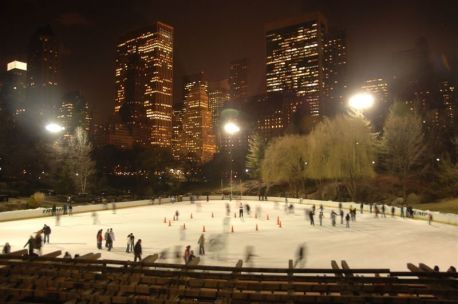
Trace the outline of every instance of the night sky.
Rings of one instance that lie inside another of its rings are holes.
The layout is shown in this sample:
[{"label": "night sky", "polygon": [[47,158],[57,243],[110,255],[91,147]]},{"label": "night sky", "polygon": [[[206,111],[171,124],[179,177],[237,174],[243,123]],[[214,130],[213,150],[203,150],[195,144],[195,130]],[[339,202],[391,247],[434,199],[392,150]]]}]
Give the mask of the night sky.
[{"label": "night sky", "polygon": [[270,21],[297,16],[313,10],[321,10],[327,18],[330,25],[347,30],[350,82],[378,76],[388,77],[387,68],[394,52],[412,48],[419,37],[426,37],[435,58],[447,58],[452,67],[458,56],[458,1],[402,1],[300,0],[243,0],[221,1],[215,0],[111,1],[63,1],[41,1],[1,0],[0,5],[0,61],[3,70],[7,61],[16,58],[26,61],[26,50],[29,38],[37,27],[44,24],[51,24],[63,47],[61,79],[65,90],[78,90],[84,95],[94,111],[95,119],[106,120],[112,111],[114,97],[114,72],[115,46],[120,35],[157,20],[165,22],[175,27],[174,101],[180,103],[182,75],[204,71],[209,80],[219,80],[228,77],[228,65],[231,60],[247,57],[249,61],[249,94],[255,94],[264,92],[265,54],[264,24]]}]

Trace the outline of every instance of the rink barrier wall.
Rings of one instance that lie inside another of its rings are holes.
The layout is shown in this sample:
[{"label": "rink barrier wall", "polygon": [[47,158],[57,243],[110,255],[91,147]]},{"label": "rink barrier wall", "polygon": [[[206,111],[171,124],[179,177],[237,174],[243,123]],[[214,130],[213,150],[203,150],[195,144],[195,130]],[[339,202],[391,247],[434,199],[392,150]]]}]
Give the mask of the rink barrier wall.
[{"label": "rink barrier wall", "polygon": [[[46,208],[38,208],[36,209],[30,209],[0,212],[0,222],[43,217],[50,217],[51,213],[45,213]],[[434,211],[414,209],[415,214],[414,219],[428,221],[428,216],[430,212],[433,216],[433,222],[453,225],[458,226],[458,214],[444,213]],[[180,196],[179,200],[168,198],[155,199],[154,202],[151,200],[143,200],[123,202],[116,202],[116,209],[129,208],[150,205],[155,205],[191,201],[191,196]],[[338,210],[340,202],[293,198],[288,198],[288,203],[293,203],[313,206],[314,203],[318,209],[321,203],[325,208],[329,208]],[[78,205],[73,207],[73,214],[80,213],[109,210],[112,210],[112,203],[98,204]],[[360,213],[360,204],[352,202],[342,202],[342,208],[348,210],[355,207]],[[239,196],[233,200],[240,200],[258,201],[258,196]],[[212,201],[217,200],[227,200],[229,196],[215,195],[211,195],[207,198]],[[285,203],[285,197],[268,197],[268,202],[272,202]],[[207,197],[205,194],[200,196],[195,196],[195,201],[206,201]],[[385,204],[386,208],[385,212],[387,217],[391,217],[391,206]],[[363,213],[370,213],[370,208],[369,204],[364,204]],[[395,216],[400,216],[400,208],[395,206]]]}]

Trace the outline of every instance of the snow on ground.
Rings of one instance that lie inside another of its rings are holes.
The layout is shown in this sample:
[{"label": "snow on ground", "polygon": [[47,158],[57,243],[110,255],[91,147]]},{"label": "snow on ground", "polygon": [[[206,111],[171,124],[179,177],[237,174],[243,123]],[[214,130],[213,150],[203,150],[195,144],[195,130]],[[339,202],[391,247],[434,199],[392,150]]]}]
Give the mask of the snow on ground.
[{"label": "snow on ground", "polygon": [[[198,252],[197,241],[205,225],[206,249],[208,254],[202,258],[201,264],[212,265],[235,265],[238,259],[244,259],[245,246],[253,246],[255,257],[253,258],[254,266],[287,268],[288,259],[294,259],[299,244],[305,243],[307,250],[306,267],[317,268],[330,268],[330,260],[346,260],[353,268],[389,268],[393,270],[407,270],[406,263],[425,263],[431,266],[437,265],[444,271],[451,265],[458,266],[458,227],[434,223],[430,225],[424,221],[405,219],[397,217],[375,218],[373,214],[365,213],[361,215],[358,210],[356,222],[351,222],[350,229],[340,224],[340,217],[337,217],[337,227],[331,227],[330,210],[325,208],[323,226],[319,226],[318,216],[315,216],[315,226],[311,226],[305,218],[305,209],[312,206],[296,204],[295,214],[286,214],[281,203],[250,201],[242,201],[251,205],[251,216],[245,215],[244,219],[238,218],[238,201],[231,201],[230,227],[234,226],[234,233],[223,233],[223,223],[226,213],[225,205],[228,201],[201,202],[202,207],[188,202],[120,209],[114,215],[111,210],[98,212],[99,224],[94,225],[91,213],[84,213],[61,217],[60,226],[55,226],[55,219],[51,217],[5,222],[0,223],[0,246],[9,241],[13,251],[22,248],[30,235],[39,230],[47,223],[52,228],[51,243],[44,246],[44,253],[56,250],[69,251],[72,255],[99,251],[96,247],[96,234],[99,229],[113,228],[115,235],[114,247],[110,253],[106,249],[100,250],[104,259],[133,260],[133,255],[125,252],[127,235],[132,232],[137,239],[141,237],[143,246],[143,256],[168,250],[168,258],[160,261],[173,263],[177,261],[172,254],[177,246],[181,246],[179,262],[182,263],[182,251],[189,243],[197,256]],[[220,240],[226,240],[226,248],[220,252],[210,252],[208,241],[218,235]],[[172,221],[175,210],[179,210],[180,216],[178,221]],[[253,217],[257,208],[262,208],[262,216]],[[276,225],[278,215],[282,223],[282,229]],[[187,225],[186,230],[182,230],[183,224]],[[172,226],[167,226],[170,218]],[[233,218],[236,211],[237,218]],[[258,224],[259,231],[255,231]]]}]

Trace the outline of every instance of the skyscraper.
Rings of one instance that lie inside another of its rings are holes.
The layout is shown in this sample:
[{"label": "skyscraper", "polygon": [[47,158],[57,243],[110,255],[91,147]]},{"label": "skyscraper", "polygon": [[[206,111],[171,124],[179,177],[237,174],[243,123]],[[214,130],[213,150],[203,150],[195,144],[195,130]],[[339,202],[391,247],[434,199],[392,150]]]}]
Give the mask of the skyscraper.
[{"label": "skyscraper", "polygon": [[57,118],[60,123],[65,129],[65,135],[69,136],[73,133],[75,129],[79,127],[83,128],[87,132],[91,131],[89,130],[91,123],[91,117],[88,104],[80,93],[76,91],[77,92],[70,92],[64,95],[58,110],[58,114]]},{"label": "skyscraper", "polygon": [[381,131],[383,128],[384,122],[387,115],[392,102],[389,86],[388,82],[382,78],[373,78],[365,81],[361,87],[361,90],[372,94],[375,100],[375,106],[372,108],[367,110],[367,115],[372,122],[374,127],[377,131]]},{"label": "skyscraper", "polygon": [[173,40],[174,30],[171,26],[161,22],[156,22],[154,24],[128,34],[121,39],[117,46],[117,53],[115,75],[116,94],[115,99],[115,114],[120,114],[122,121],[126,123],[136,142],[164,147],[170,147],[172,138],[172,102],[173,80]]},{"label": "skyscraper", "polygon": [[445,80],[440,82],[440,89],[439,87],[441,102],[442,100],[442,114],[443,118],[442,120],[444,128],[448,128],[452,129],[455,128],[457,121],[456,114],[457,100],[456,89],[454,85],[450,83],[450,81]]},{"label": "skyscraper", "polygon": [[209,109],[208,91],[208,84],[203,77],[203,73],[199,73],[184,78],[184,109],[183,122],[184,148],[187,158],[200,162],[206,162],[210,160],[216,152],[215,138],[212,126],[211,113]]},{"label": "skyscraper", "polygon": [[230,96],[229,85],[228,79],[223,79],[225,80],[210,82],[208,90],[209,100],[209,109],[212,115],[212,122],[213,130],[216,131],[219,126],[220,122],[219,120],[221,112],[225,104],[230,100]]},{"label": "skyscraper", "polygon": [[342,31],[329,31],[326,36],[324,48],[324,85],[321,101],[322,115],[331,116],[343,111],[345,102],[347,83],[347,60],[346,37],[345,33]]},{"label": "skyscraper", "polygon": [[230,62],[229,74],[230,96],[233,101],[242,103],[247,101],[248,93],[248,62],[246,58],[241,59]]},{"label": "skyscraper", "polygon": [[49,25],[38,28],[32,36],[29,43],[27,65],[28,63],[27,77],[28,89],[27,106],[34,117],[40,117],[43,119],[54,119],[59,101],[60,93],[58,88],[59,82],[59,75],[60,57],[59,53],[60,45],[54,33]]},{"label": "skyscraper", "polygon": [[320,107],[320,97],[324,83],[324,48],[326,28],[326,22],[323,16],[318,13],[313,13],[299,18],[295,18],[277,22],[273,22],[266,25],[266,78],[267,92],[294,92],[297,96],[301,96],[305,97],[304,102],[308,103],[308,108],[311,116],[318,116],[322,114],[322,110]]},{"label": "skyscraper", "polygon": [[7,111],[12,118],[16,118],[24,114],[25,110],[26,86],[27,88],[26,80],[27,68],[27,64],[23,62],[15,60],[7,64],[6,72],[2,73],[3,79],[3,85],[0,89],[0,107]]}]

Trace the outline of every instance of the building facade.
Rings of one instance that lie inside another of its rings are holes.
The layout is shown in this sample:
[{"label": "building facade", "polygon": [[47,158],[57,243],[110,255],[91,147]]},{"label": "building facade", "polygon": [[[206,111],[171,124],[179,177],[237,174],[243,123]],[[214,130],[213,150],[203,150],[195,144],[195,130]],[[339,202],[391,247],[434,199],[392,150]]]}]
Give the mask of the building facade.
[{"label": "building facade", "polygon": [[185,152],[186,158],[202,163],[211,160],[216,152],[215,138],[212,126],[212,117],[209,109],[208,84],[203,77],[203,73],[199,73],[184,78],[184,101],[183,124],[183,132],[184,138],[183,143],[183,148]]},{"label": "building facade", "polygon": [[61,125],[65,128],[65,132],[64,136],[70,136],[74,132],[76,128],[80,127],[84,130],[89,133],[92,119],[88,104],[85,100],[83,96],[78,92],[69,92],[63,96],[61,103],[58,109],[57,119]]},{"label": "building facade", "polygon": [[304,102],[308,102],[309,114],[315,117],[322,114],[322,110],[320,107],[320,99],[324,82],[324,52],[326,28],[326,21],[322,15],[318,13],[314,13],[302,17],[285,20],[278,22],[273,22],[266,25],[266,86],[267,93],[278,92],[292,92],[299,96],[304,97]]},{"label": "building facade", "polygon": [[233,101],[242,103],[247,101],[248,95],[248,60],[245,58],[241,59],[230,62],[229,73],[230,96]]},{"label": "building facade", "polygon": [[23,116],[26,110],[26,92],[27,84],[26,80],[27,74],[27,63],[16,60],[8,63],[5,72],[2,71],[2,82],[3,84],[0,89],[0,107],[7,112],[10,117],[16,120]]},{"label": "building facade", "polygon": [[115,114],[119,114],[137,143],[170,148],[172,139],[172,105],[173,83],[173,40],[174,30],[171,26],[161,22],[157,22],[149,26],[128,34],[121,39],[116,48],[117,54],[115,72]]}]

